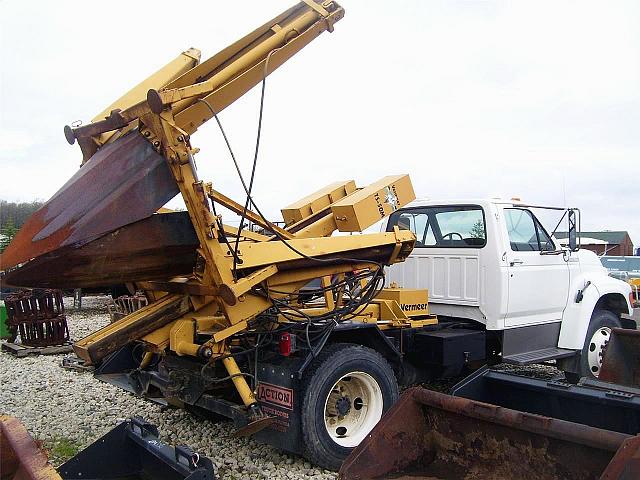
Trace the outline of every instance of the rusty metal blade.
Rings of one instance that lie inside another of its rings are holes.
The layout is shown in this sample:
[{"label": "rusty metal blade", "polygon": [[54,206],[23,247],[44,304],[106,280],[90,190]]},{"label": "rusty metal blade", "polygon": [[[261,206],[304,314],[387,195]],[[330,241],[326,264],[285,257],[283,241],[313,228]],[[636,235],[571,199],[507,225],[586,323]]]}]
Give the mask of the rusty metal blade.
[{"label": "rusty metal blade", "polygon": [[635,480],[640,478],[640,435],[626,440],[618,450],[613,458],[600,478],[600,480]]},{"label": "rusty metal blade", "polygon": [[614,328],[611,332],[610,339],[606,347],[604,355],[601,369],[598,380],[631,387],[640,388],[640,330],[635,330],[618,328]]},{"label": "rusty metal blade", "polygon": [[447,395],[421,388],[414,388],[406,391],[361,444],[352,451],[340,470],[339,478],[343,480],[407,477],[411,478],[489,480],[505,479],[540,480],[563,479],[570,480],[597,479],[605,470],[617,450],[632,436],[538,415],[530,414],[468,399]]},{"label": "rusty metal blade", "polygon": [[3,479],[56,480],[63,480],[49,463],[47,457],[21,423],[13,416],[0,416],[0,474]]},{"label": "rusty metal blade", "polygon": [[100,149],[78,172],[25,223],[9,246],[0,256],[0,264],[5,270],[65,246],[80,246],[123,226],[148,217],[179,192],[164,158],[136,131]]},{"label": "rusty metal blade", "polygon": [[2,278],[6,285],[46,288],[86,288],[104,286],[146,280],[165,279],[180,275],[188,275],[192,273],[196,258],[197,238],[187,212],[173,212],[175,213],[157,214],[117,229],[80,247],[66,246],[40,256],[9,272]]}]

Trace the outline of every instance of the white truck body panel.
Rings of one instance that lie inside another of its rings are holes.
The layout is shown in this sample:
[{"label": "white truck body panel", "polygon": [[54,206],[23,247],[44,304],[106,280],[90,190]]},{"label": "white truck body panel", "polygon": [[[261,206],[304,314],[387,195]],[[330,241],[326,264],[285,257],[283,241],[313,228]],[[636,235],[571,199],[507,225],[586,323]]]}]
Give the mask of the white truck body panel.
[{"label": "white truck body panel", "polygon": [[[420,212],[423,207],[444,208],[455,206],[477,206],[483,209],[486,232],[485,246],[459,246],[452,248],[422,245],[420,241],[406,262],[387,267],[387,284],[394,282],[406,288],[428,288],[431,311],[435,314],[471,319],[485,324],[488,330],[500,330],[562,322],[557,347],[581,350],[594,307],[603,294],[612,293],[624,296],[629,314],[633,312],[628,300],[629,285],[608,276],[595,254],[587,251],[556,253],[518,250],[520,244],[514,244],[508,230],[522,229],[521,218],[534,224],[537,220],[530,210],[514,202],[482,199],[478,200],[447,201],[417,200],[400,211]],[[575,303],[577,292],[590,282],[581,302]],[[561,250],[560,243],[550,237],[549,250]],[[449,239],[463,238],[457,233]],[[386,221],[381,228],[386,229]]]},{"label": "white truck body panel", "polygon": [[[567,263],[562,255],[543,255],[538,251],[516,251],[512,250],[507,230],[500,227],[499,232],[502,238],[507,265],[509,290],[508,301],[505,310],[505,318],[504,327],[508,328],[560,321],[567,303],[569,280],[569,269]],[[511,207],[515,205],[499,206],[504,217],[504,208]],[[560,249],[559,245],[554,243],[554,249]]]},{"label": "white truck body panel", "polygon": [[607,271],[593,252],[581,250],[570,259],[569,264],[571,275],[570,295],[574,292],[583,291],[583,300],[577,304],[575,298],[569,298],[563,317],[558,344],[559,348],[577,349],[582,348],[588,327],[588,322],[584,322],[584,317],[590,317],[597,303],[604,295],[623,293],[630,314],[632,313],[629,295],[631,288],[628,284],[607,275]]}]

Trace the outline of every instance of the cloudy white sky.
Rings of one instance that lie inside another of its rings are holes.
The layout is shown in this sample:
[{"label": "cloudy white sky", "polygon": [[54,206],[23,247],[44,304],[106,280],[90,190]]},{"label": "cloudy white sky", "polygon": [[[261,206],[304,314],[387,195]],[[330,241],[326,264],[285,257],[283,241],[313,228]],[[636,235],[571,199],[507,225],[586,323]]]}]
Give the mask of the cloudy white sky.
[{"label": "cloudy white sky", "polygon": [[[640,2],[537,1],[533,2],[343,0],[346,15],[332,34],[324,34],[268,78],[261,152],[255,189],[257,203],[276,220],[279,208],[335,180],[352,178],[362,185],[388,174],[410,173],[419,196],[432,198],[518,196],[529,203],[578,206],[583,211],[583,229],[628,230],[637,246],[640,239]],[[0,198],[23,201],[48,198],[71,176],[81,161],[79,147],[67,145],[61,128],[79,118],[85,123],[121,94],[188,47],[200,48],[207,58],[296,2],[292,0],[175,2],[0,0],[1,60],[0,109]],[[242,200],[241,188],[214,122],[207,123],[191,139],[202,151],[197,157],[200,175],[226,194]],[[255,89],[220,115],[243,167],[249,171],[254,143],[259,95]]]}]

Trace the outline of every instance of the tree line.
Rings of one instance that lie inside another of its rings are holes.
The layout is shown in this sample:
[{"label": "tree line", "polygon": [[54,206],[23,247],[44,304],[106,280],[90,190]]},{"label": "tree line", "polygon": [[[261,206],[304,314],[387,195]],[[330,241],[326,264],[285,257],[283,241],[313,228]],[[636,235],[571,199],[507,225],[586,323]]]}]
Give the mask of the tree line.
[{"label": "tree line", "polygon": [[0,199],[0,252],[4,250],[10,241],[20,228],[26,221],[30,215],[40,208],[44,204],[41,201],[35,200],[31,202],[10,202]]}]

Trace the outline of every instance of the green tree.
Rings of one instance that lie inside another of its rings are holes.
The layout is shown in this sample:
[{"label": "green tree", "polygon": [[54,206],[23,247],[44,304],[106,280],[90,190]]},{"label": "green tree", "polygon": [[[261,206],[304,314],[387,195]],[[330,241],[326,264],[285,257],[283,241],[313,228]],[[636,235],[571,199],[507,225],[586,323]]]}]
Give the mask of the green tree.
[{"label": "green tree", "polygon": [[8,218],[0,231],[0,252],[4,251],[11,241],[15,236],[18,230],[15,225],[12,218]]},{"label": "green tree", "polygon": [[485,239],[485,229],[483,221],[479,218],[473,225],[469,233],[470,237],[474,238],[478,238]]}]

